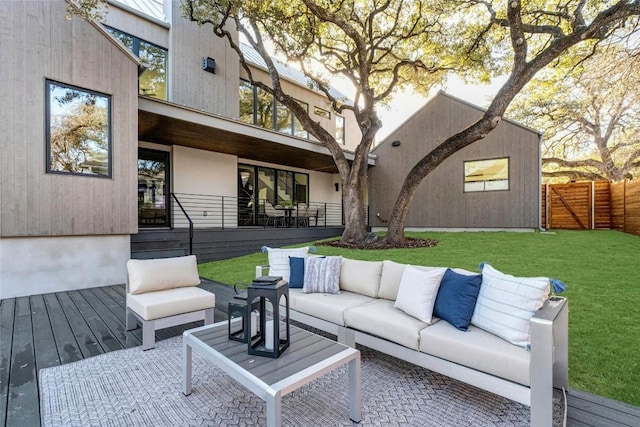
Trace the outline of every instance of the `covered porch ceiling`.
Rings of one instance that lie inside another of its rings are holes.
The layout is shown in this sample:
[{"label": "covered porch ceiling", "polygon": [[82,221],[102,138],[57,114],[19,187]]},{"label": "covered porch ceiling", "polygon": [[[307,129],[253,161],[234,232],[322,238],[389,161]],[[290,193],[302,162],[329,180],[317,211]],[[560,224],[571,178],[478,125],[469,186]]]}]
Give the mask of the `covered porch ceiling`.
[{"label": "covered porch ceiling", "polygon": [[[337,173],[337,169],[331,156],[326,148],[315,142],[287,135],[216,115],[163,101],[139,96],[138,109],[138,139],[143,141],[166,145],[179,145],[238,156],[240,158],[329,173]],[[345,152],[347,159],[353,160],[353,153]],[[370,157],[369,164],[374,165],[374,158]]]}]

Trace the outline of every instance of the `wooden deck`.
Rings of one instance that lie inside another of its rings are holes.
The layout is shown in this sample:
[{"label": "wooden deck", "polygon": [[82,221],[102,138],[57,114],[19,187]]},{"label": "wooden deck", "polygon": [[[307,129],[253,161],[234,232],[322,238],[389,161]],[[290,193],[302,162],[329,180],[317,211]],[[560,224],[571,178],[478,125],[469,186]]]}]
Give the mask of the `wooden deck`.
[{"label": "wooden deck", "polygon": [[[0,303],[0,426],[40,426],[38,370],[79,360],[111,351],[139,346],[141,342],[141,329],[125,332],[125,292],[124,285],[104,287],[16,298],[4,299]],[[640,426],[640,408],[575,390],[568,390],[568,426]],[[227,316],[227,304],[234,294],[231,287],[203,279],[202,287],[216,294],[216,321],[225,320]],[[180,335],[184,330],[200,325],[195,323],[158,331],[156,337],[162,339]]]}]

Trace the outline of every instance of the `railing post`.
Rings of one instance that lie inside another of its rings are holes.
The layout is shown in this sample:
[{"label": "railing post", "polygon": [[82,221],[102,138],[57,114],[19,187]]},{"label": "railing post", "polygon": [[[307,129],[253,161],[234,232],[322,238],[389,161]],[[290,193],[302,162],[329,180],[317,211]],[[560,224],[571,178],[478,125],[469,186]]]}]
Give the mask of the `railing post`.
[{"label": "railing post", "polygon": [[193,253],[193,239],[194,231],[193,222],[189,216],[179,200],[175,194],[176,193],[171,193],[171,195],[177,203],[179,207],[185,216],[189,223],[189,254],[192,255]]},{"label": "railing post", "polygon": [[225,211],[224,200],[224,196],[220,196],[222,197],[221,205],[222,213],[222,217],[221,222],[222,228],[224,231],[224,226],[225,220],[224,222],[225,216]]}]

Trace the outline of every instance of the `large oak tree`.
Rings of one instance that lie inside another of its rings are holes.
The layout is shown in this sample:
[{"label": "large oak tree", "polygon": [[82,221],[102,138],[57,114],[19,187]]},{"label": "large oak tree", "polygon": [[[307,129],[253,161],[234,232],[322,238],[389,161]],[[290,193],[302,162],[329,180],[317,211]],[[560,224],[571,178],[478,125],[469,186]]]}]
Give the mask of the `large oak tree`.
[{"label": "large oak tree", "polygon": [[578,64],[559,64],[542,72],[540,77],[530,83],[514,102],[509,113],[520,121],[543,132],[545,140],[543,151],[543,177],[566,180],[601,180],[618,181],[640,173],[640,56],[635,56],[620,45],[611,45]]}]

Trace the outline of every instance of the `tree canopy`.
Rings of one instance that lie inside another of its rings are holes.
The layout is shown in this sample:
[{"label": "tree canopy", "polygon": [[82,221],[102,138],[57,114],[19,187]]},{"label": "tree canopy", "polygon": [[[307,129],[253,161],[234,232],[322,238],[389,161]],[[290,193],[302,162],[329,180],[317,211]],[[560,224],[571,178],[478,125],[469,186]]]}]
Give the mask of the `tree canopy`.
[{"label": "tree canopy", "polygon": [[543,163],[543,176],[550,178],[561,178],[573,180],[603,180],[618,181],[627,177],[637,176],[640,172],[640,58],[627,51],[622,45],[611,45],[577,65],[560,64],[545,71],[522,92],[514,103],[510,114],[522,122],[544,132]]}]

